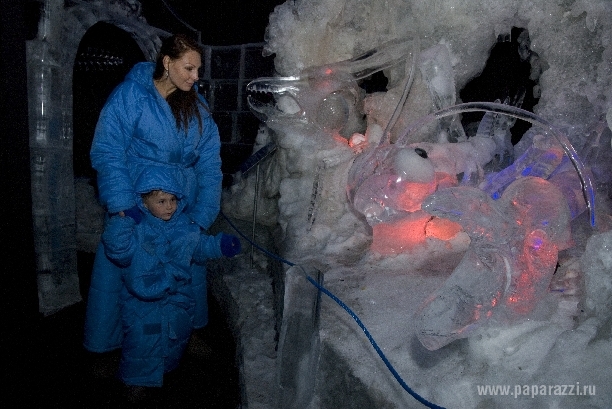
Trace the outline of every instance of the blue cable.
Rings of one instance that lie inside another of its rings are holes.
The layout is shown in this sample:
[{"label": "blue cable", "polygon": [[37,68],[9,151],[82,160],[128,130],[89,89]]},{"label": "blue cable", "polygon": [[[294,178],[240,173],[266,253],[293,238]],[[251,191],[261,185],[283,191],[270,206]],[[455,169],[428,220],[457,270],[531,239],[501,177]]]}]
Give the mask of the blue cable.
[{"label": "blue cable", "polygon": [[362,330],[377,353],[394,377],[406,392],[407,392],[415,399],[427,407],[434,409],[446,409],[428,401],[408,386],[389,361],[372,336],[360,319],[349,307],[336,296],[309,276],[301,265],[297,265],[261,247],[252,241],[241,232],[222,211],[220,213],[238,234],[256,248],[270,257],[282,262],[290,266],[297,266],[301,268],[307,280],[319,290],[328,296],[345,310],[355,321]]}]

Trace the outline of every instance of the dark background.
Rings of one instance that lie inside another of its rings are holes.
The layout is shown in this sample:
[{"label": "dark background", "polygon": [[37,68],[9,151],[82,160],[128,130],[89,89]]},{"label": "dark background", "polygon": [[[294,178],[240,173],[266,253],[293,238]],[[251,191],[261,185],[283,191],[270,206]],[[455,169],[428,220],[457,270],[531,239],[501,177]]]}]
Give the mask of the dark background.
[{"label": "dark background", "polygon": [[32,225],[29,154],[28,110],[25,40],[26,34],[23,2],[16,0],[3,0],[1,4],[0,23],[0,79],[1,83],[0,102],[0,168],[1,192],[8,200],[4,201],[0,218],[0,281],[3,322],[2,341],[3,365],[9,351],[6,344],[19,344],[19,334],[37,318],[38,306]]},{"label": "dark background", "polygon": [[251,43],[264,41],[265,28],[268,24],[269,14],[273,11],[275,6],[284,3],[284,0],[219,0],[215,1],[199,0],[146,0],[141,2],[143,7],[142,12],[150,25],[172,32],[185,31],[185,25],[181,21],[186,23],[193,28],[200,31],[202,43],[208,45],[231,45]]}]

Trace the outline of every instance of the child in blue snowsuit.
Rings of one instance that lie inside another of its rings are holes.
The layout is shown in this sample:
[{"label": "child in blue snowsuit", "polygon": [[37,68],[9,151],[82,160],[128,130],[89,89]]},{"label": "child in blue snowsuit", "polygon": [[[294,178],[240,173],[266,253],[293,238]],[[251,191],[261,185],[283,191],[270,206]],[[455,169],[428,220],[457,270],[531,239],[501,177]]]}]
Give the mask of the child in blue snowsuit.
[{"label": "child in blue snowsuit", "polygon": [[194,327],[194,317],[198,316],[198,308],[206,308],[206,270],[200,267],[208,258],[231,257],[241,252],[239,238],[221,233],[215,236],[203,234],[199,226],[183,213],[186,203],[179,184],[167,168],[153,166],[146,169],[135,182],[135,192],[142,195],[138,205],[144,216],[138,225],[132,217],[113,216],[109,221],[102,237],[106,255],[110,260],[123,268],[123,287],[121,291],[121,316],[123,331],[122,354],[119,373],[121,379],[126,385],[151,387],[162,386],[164,373],[177,367]]}]

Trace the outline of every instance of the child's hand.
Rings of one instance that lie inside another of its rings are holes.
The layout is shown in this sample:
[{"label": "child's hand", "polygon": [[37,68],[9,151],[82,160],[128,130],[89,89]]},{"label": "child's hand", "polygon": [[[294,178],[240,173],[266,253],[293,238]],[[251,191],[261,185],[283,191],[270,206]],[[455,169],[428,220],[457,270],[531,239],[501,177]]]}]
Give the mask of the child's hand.
[{"label": "child's hand", "polygon": [[226,257],[233,257],[241,252],[241,243],[238,237],[230,235],[222,234],[220,245],[222,254]]}]

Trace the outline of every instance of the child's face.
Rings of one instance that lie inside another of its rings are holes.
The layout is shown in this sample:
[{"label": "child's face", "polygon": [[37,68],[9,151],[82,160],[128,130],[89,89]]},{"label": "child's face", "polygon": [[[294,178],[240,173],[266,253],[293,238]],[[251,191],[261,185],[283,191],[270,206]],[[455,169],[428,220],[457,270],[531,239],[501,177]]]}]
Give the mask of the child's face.
[{"label": "child's face", "polygon": [[177,208],[177,198],[172,194],[161,191],[158,191],[143,199],[144,206],[155,216],[165,221],[169,221]]}]

